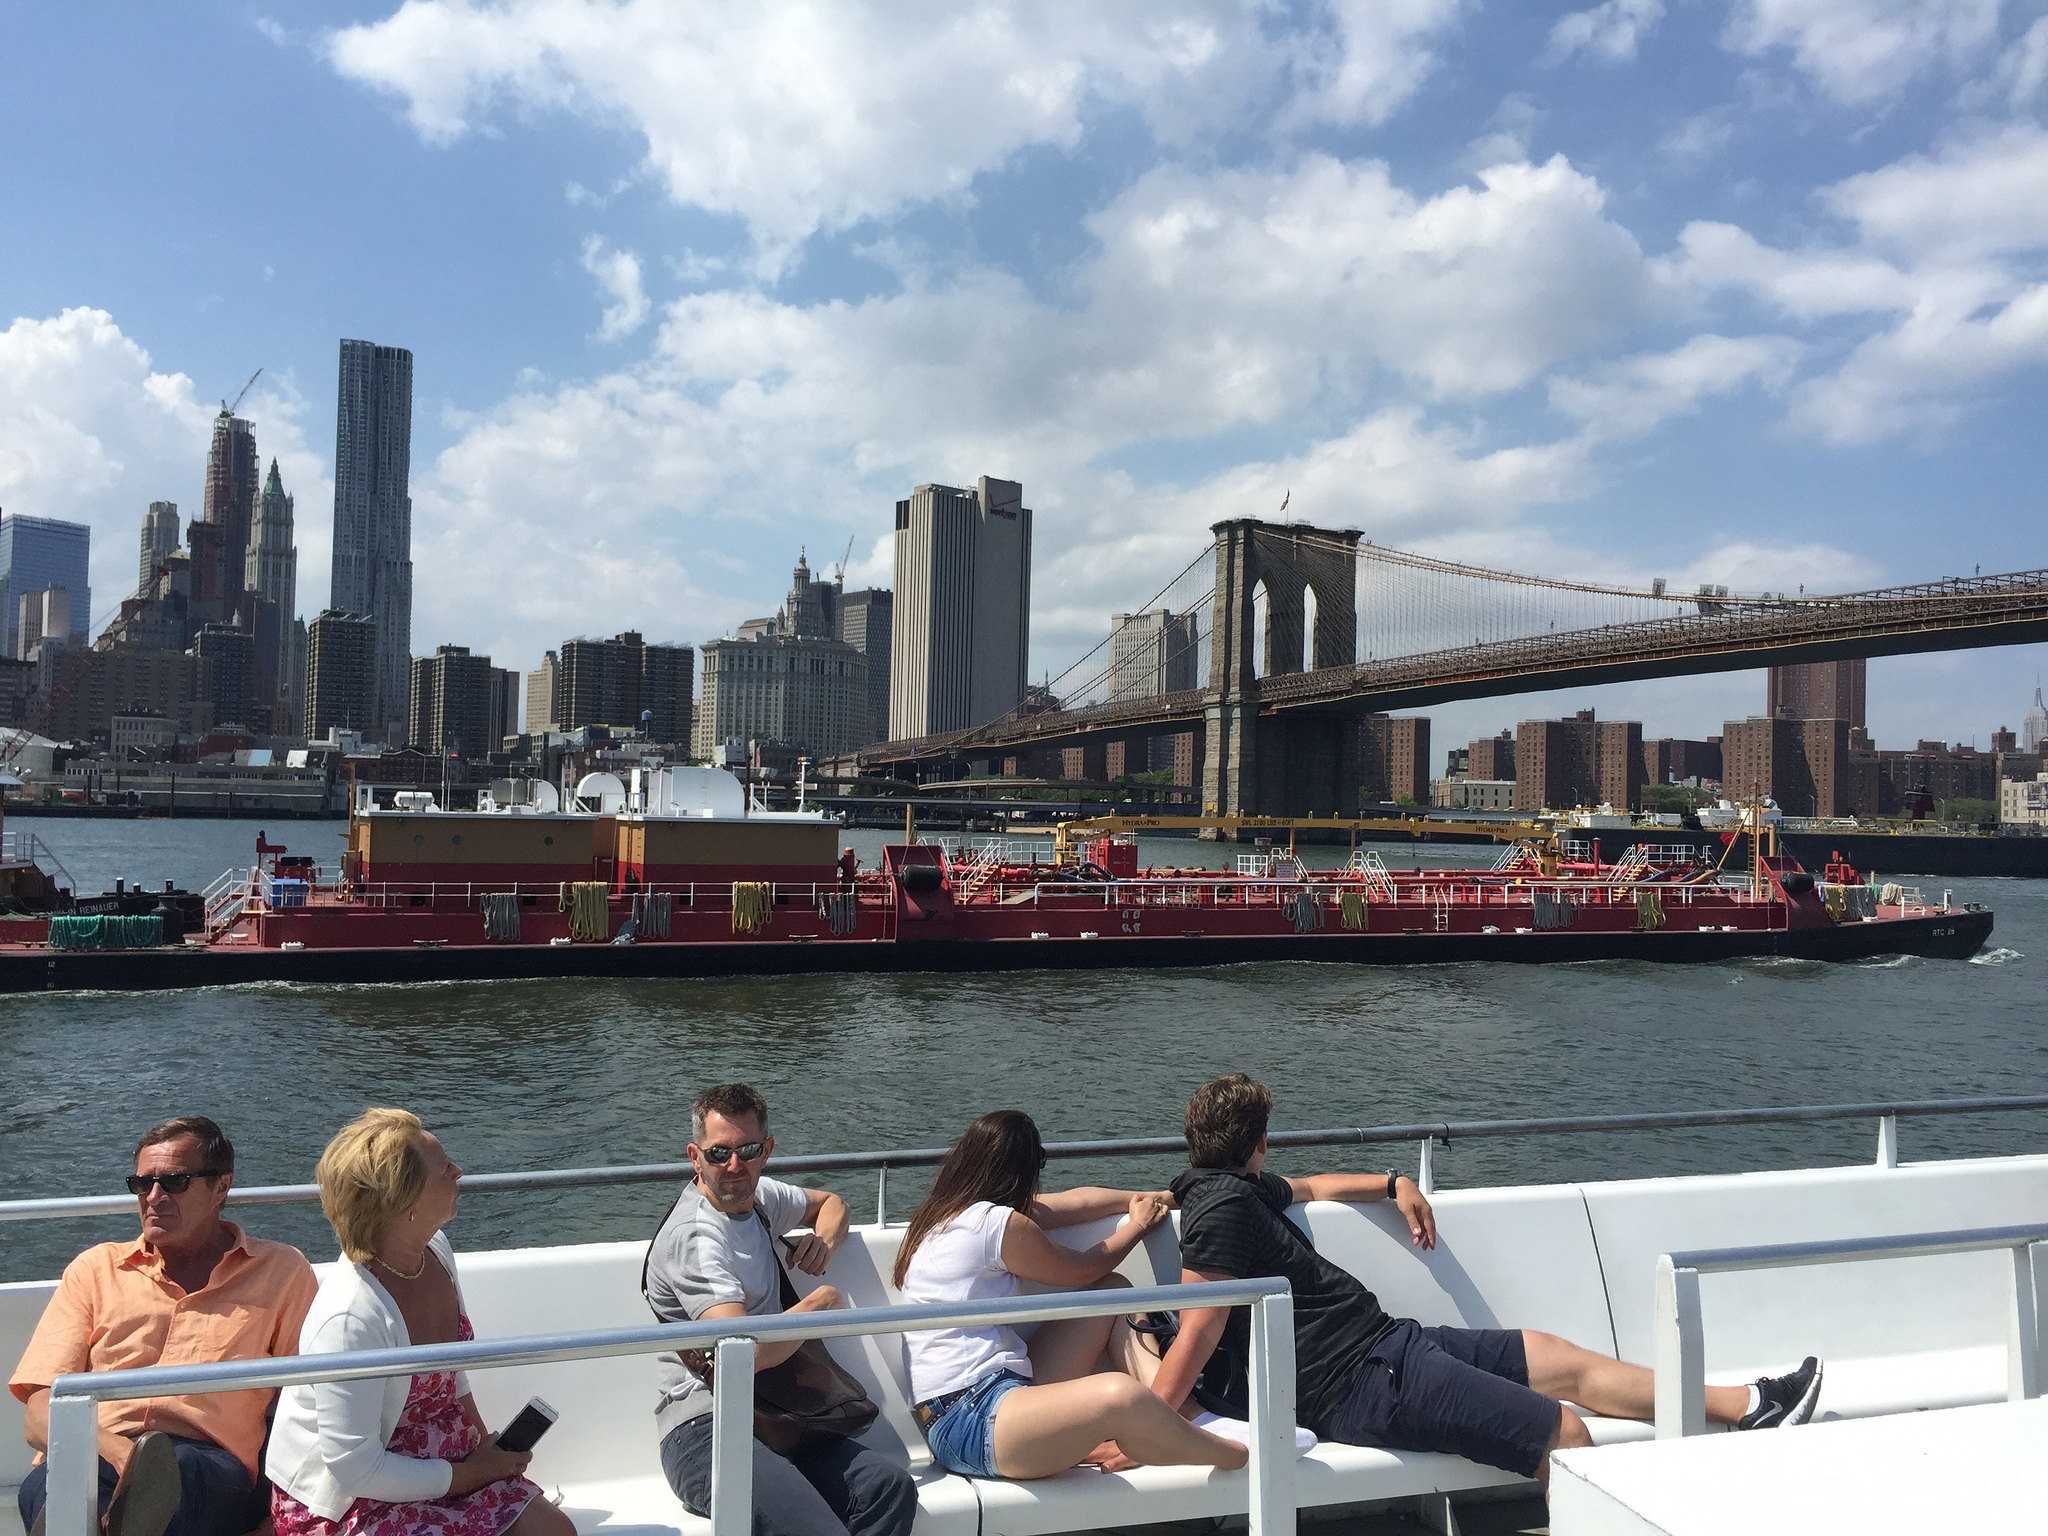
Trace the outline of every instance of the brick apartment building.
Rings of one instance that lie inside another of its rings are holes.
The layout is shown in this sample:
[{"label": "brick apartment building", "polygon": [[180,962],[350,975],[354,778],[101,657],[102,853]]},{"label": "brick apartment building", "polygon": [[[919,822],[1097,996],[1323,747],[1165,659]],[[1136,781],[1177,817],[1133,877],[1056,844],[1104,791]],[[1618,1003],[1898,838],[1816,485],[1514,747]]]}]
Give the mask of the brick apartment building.
[{"label": "brick apartment building", "polygon": [[1515,733],[1515,810],[1529,811],[1601,804],[1630,809],[1640,807],[1644,777],[1644,760],[1640,721],[1598,721],[1593,710],[1585,708],[1569,719],[1521,722]]},{"label": "brick apartment building", "polygon": [[1512,780],[1516,779],[1515,741],[1512,731],[1504,729],[1495,737],[1472,741],[1467,748],[1465,775],[1470,778],[1489,781]]},{"label": "brick apartment building", "polygon": [[1430,794],[1430,720],[1426,717],[1370,714],[1359,723],[1360,801],[1403,801],[1428,805]]}]

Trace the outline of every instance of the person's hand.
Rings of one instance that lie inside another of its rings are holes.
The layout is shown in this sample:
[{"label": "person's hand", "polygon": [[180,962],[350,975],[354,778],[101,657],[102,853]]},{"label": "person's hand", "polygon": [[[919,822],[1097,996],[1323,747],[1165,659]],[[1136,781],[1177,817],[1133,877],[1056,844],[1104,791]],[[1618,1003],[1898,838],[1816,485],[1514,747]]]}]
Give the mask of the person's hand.
[{"label": "person's hand", "polygon": [[1132,1196],[1127,1216],[1140,1235],[1150,1232],[1164,1221],[1168,1214],[1168,1207],[1156,1193],[1140,1193]]},{"label": "person's hand", "polygon": [[1395,1204],[1410,1226],[1412,1244],[1426,1250],[1434,1249],[1437,1243],[1437,1232],[1431,1205],[1414,1181],[1403,1174],[1396,1182]]},{"label": "person's hand", "polygon": [[465,1495],[496,1482],[522,1475],[532,1460],[531,1451],[515,1452],[502,1449],[492,1440],[487,1440],[467,1457],[453,1463],[450,1490],[451,1495]]},{"label": "person's hand", "polygon": [[837,1288],[830,1284],[822,1284],[815,1287],[799,1301],[790,1311],[817,1311],[835,1309],[843,1304],[841,1294]]},{"label": "person's hand", "polygon": [[830,1264],[833,1254],[833,1248],[813,1231],[796,1239],[789,1247],[789,1263],[791,1267],[811,1275],[822,1275]]},{"label": "person's hand", "polygon": [[1115,1440],[1106,1440],[1089,1452],[1082,1460],[1082,1465],[1093,1465],[1105,1473],[1125,1471],[1141,1464],[1125,1454]]}]

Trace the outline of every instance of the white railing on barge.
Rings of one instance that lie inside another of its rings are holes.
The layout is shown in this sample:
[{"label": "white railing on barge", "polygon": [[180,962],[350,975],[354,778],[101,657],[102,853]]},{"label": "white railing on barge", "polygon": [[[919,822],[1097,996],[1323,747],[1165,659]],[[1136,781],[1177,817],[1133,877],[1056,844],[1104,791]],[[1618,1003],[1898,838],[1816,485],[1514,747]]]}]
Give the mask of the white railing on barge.
[{"label": "white railing on barge", "polygon": [[32,831],[0,831],[0,865],[30,865],[38,868],[77,894],[76,882],[48,844]]},{"label": "white railing on barge", "polygon": [[1250,1530],[1253,1536],[1291,1536],[1295,1529],[1295,1358],[1291,1292],[1282,1277],[1017,1297],[1000,1303],[919,1304],[670,1324],[284,1358],[59,1375],[50,1387],[46,1536],[96,1536],[97,1406],[102,1402],[412,1375],[425,1371],[468,1371],[714,1347],[712,1536],[752,1536],[755,1363],[758,1344],[1110,1316],[1137,1310],[1178,1310],[1185,1304],[1252,1308],[1250,1376]]}]

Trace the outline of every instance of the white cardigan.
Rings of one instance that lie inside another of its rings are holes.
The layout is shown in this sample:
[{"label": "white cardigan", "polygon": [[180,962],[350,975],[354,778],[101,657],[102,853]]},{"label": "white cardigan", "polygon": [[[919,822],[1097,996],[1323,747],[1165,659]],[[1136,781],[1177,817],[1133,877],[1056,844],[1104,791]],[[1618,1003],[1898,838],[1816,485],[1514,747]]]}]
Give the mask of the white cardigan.
[{"label": "white cardigan", "polygon": [[[403,1375],[390,1378],[288,1386],[280,1392],[265,1458],[265,1472],[270,1481],[316,1515],[339,1521],[358,1496],[396,1503],[435,1499],[448,1493],[454,1472],[450,1461],[394,1455],[386,1448],[410,1393],[413,1377]],[[412,1342],[401,1311],[366,1266],[342,1258],[323,1279],[302,1328],[298,1349],[307,1354],[409,1346]],[[437,1232],[428,1248],[454,1279],[456,1265],[446,1236]],[[458,1394],[470,1392],[467,1375],[457,1375]]]}]

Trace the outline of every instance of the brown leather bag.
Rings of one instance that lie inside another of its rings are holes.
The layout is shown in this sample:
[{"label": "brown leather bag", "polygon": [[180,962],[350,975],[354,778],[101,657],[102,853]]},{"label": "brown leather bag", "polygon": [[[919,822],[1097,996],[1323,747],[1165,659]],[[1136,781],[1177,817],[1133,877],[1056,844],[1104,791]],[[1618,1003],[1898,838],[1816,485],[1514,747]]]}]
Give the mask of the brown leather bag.
[{"label": "brown leather bag", "polygon": [[[879,1415],[879,1409],[856,1378],[837,1363],[822,1340],[806,1340],[780,1365],[755,1373],[754,1437],[771,1449],[788,1456],[812,1438],[854,1438],[867,1430]],[[775,1238],[757,1204],[755,1210],[776,1261],[782,1311],[789,1311],[799,1300],[783,1259],[783,1244]],[[678,1351],[678,1359],[708,1386],[713,1384],[715,1366],[713,1351],[695,1349]],[[646,1263],[643,1259],[642,1290],[646,1294]]]}]

